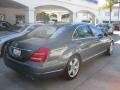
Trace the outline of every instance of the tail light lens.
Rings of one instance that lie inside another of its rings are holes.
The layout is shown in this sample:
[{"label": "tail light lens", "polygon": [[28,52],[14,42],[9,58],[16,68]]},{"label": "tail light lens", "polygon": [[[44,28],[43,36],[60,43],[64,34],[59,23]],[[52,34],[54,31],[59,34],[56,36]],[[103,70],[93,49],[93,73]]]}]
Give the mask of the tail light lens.
[{"label": "tail light lens", "polygon": [[45,62],[46,59],[49,54],[49,51],[51,51],[47,48],[41,48],[39,49],[34,52],[33,53],[30,57],[30,60],[36,62]]}]

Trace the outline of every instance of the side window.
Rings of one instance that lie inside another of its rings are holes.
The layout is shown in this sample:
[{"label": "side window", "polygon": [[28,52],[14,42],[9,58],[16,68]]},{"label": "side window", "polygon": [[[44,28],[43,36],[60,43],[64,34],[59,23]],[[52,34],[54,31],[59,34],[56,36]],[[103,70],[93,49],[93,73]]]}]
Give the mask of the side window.
[{"label": "side window", "polygon": [[99,29],[94,26],[90,26],[90,28],[94,36],[98,36],[99,34],[103,34],[103,32]]},{"label": "side window", "polygon": [[86,34],[84,30],[83,31],[83,27],[79,27],[77,30],[80,38],[85,38],[85,34]]},{"label": "side window", "polygon": [[80,26],[78,29],[78,33],[80,38],[90,37],[93,36],[91,30],[87,27],[89,26]]}]

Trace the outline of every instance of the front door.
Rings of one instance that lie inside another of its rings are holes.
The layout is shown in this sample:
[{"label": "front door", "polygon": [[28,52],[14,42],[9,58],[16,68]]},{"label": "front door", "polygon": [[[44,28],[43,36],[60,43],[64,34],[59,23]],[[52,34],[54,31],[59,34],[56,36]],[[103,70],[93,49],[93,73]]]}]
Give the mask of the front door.
[{"label": "front door", "polygon": [[97,29],[96,27],[91,25],[90,28],[93,33],[93,36],[94,34],[96,44],[95,49],[96,49],[95,52],[97,54],[99,54],[103,52],[107,49],[107,46],[108,42],[107,44],[108,39],[105,37],[101,30]]}]

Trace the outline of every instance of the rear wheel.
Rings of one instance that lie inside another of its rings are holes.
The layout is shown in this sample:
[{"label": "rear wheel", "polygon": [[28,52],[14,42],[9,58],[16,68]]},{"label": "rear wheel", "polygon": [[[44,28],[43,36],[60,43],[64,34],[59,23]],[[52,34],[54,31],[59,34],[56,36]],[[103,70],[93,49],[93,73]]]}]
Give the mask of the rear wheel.
[{"label": "rear wheel", "polygon": [[78,56],[76,55],[75,55],[70,58],[65,70],[65,78],[69,80],[73,79],[78,75],[80,68],[80,61]]}]

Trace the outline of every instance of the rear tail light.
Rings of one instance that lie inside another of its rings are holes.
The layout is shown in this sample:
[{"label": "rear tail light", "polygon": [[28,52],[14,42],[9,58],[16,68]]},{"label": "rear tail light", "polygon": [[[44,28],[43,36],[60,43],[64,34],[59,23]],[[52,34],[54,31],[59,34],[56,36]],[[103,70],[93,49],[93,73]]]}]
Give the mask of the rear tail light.
[{"label": "rear tail light", "polygon": [[49,54],[49,51],[51,51],[47,48],[41,48],[39,49],[34,52],[33,53],[30,57],[30,60],[36,62],[45,62],[46,59]]}]

